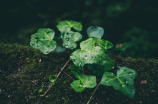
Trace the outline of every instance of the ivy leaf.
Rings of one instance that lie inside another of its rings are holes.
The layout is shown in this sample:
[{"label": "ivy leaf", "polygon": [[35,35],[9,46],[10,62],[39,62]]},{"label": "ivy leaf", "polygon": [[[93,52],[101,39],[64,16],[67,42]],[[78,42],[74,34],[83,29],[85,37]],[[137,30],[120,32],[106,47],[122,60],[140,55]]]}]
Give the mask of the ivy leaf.
[{"label": "ivy leaf", "polygon": [[76,45],[76,41],[78,41],[82,39],[82,35],[78,32],[74,32],[70,31],[68,32],[62,33],[61,37],[63,41],[63,45],[65,48],[72,49],[76,48],[77,44]]},{"label": "ivy leaf", "polygon": [[77,92],[81,92],[86,88],[93,88],[97,85],[96,82],[96,78],[97,77],[93,76],[88,75],[90,76],[82,74],[79,70],[79,67],[75,66],[76,65],[71,65],[69,68],[73,74],[74,74],[77,79],[78,79],[80,80],[76,80],[71,83],[71,87],[74,88],[75,91]]},{"label": "ivy leaf", "polygon": [[104,29],[98,26],[90,26],[87,30],[88,37],[91,38],[96,38],[101,39],[101,37],[102,37],[104,33]]},{"label": "ivy leaf", "polygon": [[133,79],[134,81],[134,79],[137,75],[137,73],[135,72],[136,71],[127,67],[120,67],[117,72],[117,76],[116,77],[113,73],[109,72],[105,72],[103,75],[101,82],[102,85],[108,86],[112,86],[114,89],[119,91],[133,99],[135,92],[134,83]]},{"label": "ivy leaf", "polygon": [[91,64],[100,62],[106,59],[107,56],[106,55],[104,52],[104,48],[103,50],[100,46],[95,46],[96,40],[94,38],[90,38],[86,40],[81,42],[80,45],[81,49],[78,49],[71,54],[70,57],[70,58],[76,66],[81,67],[85,65],[83,64]]},{"label": "ivy leaf", "polygon": [[88,64],[88,69],[91,70],[92,70],[92,71],[95,75],[100,76],[105,72],[109,71],[113,68],[115,64],[111,58],[107,56],[106,59],[107,60],[104,60],[101,62],[94,64]]},{"label": "ivy leaf", "polygon": [[34,34],[31,36],[31,40],[30,44],[33,48],[41,50],[44,54],[47,54],[54,50],[56,47],[56,42],[53,40],[52,39],[54,38],[54,34],[55,34],[53,30],[48,28],[40,28],[42,29],[38,29],[38,31]]},{"label": "ivy leaf", "polygon": [[96,41],[96,46],[99,46],[105,50],[113,47],[113,44],[110,42],[106,40],[102,39],[95,39]]},{"label": "ivy leaf", "polygon": [[73,89],[77,92],[81,92],[85,90],[85,86],[84,88],[83,85],[80,81],[81,80],[76,80],[74,81],[70,84]]},{"label": "ivy leaf", "polygon": [[82,24],[79,22],[74,21],[70,20],[66,20],[64,21],[60,21],[57,26],[58,30],[63,33],[64,32],[69,32],[71,29],[71,27],[75,29],[77,31],[81,31],[82,29]]},{"label": "ivy leaf", "polygon": [[117,50],[125,51],[126,49],[134,45],[134,44],[133,40],[132,42],[128,42],[121,44],[120,44],[114,48]]},{"label": "ivy leaf", "polygon": [[49,79],[51,83],[47,86],[49,86],[53,85],[56,81],[57,79],[57,75],[51,75],[50,74]]}]

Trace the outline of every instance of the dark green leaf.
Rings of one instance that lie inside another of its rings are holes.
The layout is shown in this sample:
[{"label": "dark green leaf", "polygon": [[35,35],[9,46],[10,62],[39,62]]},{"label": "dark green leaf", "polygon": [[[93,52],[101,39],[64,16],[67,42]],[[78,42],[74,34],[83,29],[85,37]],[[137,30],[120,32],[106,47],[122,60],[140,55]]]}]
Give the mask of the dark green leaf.
[{"label": "dark green leaf", "polygon": [[115,64],[111,58],[107,56],[106,59],[107,60],[104,60],[101,62],[94,64],[88,64],[88,69],[92,70],[92,71],[95,75],[100,76],[104,74],[102,73],[109,71],[113,68]]},{"label": "dark green leaf", "polygon": [[111,86],[116,90],[117,90],[130,97],[131,98],[133,98],[135,93],[134,81],[133,81],[134,79],[137,75],[137,73],[135,72],[136,71],[127,67],[120,67],[117,72],[117,76],[116,77],[113,73],[109,72],[105,72],[103,75],[101,82],[101,84],[107,86]]},{"label": "dark green leaf", "polygon": [[50,74],[49,79],[51,83],[47,86],[49,86],[53,85],[56,81],[57,79],[57,75],[51,75]]},{"label": "dark green leaf", "polygon": [[75,91],[80,92],[82,91],[86,88],[93,88],[97,85],[96,82],[96,77],[95,76],[85,75],[81,73],[80,74],[79,68],[74,65],[72,65],[69,67],[71,71],[75,76],[78,80],[79,78],[79,80],[74,81],[71,83],[71,87],[75,89]]}]

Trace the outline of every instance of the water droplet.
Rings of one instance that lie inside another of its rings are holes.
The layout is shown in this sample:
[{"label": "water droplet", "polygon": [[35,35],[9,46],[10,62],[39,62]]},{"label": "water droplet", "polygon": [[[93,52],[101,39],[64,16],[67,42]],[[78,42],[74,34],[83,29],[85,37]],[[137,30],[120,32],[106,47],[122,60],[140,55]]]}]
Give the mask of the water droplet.
[{"label": "water droplet", "polygon": [[66,44],[63,45],[67,48],[69,46]]},{"label": "water droplet", "polygon": [[81,63],[80,61],[79,66],[81,66],[82,62]]},{"label": "water droplet", "polygon": [[69,41],[69,38],[68,38],[65,40]]},{"label": "water droplet", "polygon": [[86,54],[85,59],[87,59],[87,55]]},{"label": "water droplet", "polygon": [[122,85],[122,87],[125,87],[125,85]]}]

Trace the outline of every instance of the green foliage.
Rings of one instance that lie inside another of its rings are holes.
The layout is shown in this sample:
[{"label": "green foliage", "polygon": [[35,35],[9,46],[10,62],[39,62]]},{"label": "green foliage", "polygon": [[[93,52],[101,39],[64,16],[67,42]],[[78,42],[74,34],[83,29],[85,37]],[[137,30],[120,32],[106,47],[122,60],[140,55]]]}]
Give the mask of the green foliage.
[{"label": "green foliage", "polygon": [[117,72],[117,76],[116,77],[113,73],[109,72],[105,72],[103,75],[101,82],[101,84],[107,86],[111,86],[116,90],[117,90],[130,97],[131,98],[133,98],[135,93],[134,83],[133,79],[134,81],[134,79],[137,75],[137,73],[133,70],[127,67],[120,67]]},{"label": "green foliage", "polygon": [[70,65],[72,66],[69,66],[69,68],[73,74],[74,74],[77,79],[78,79],[80,80],[76,80],[71,83],[71,87],[74,88],[75,91],[77,92],[81,92],[86,88],[93,88],[97,85],[96,82],[96,77],[94,76],[89,76],[82,74],[79,70],[79,68],[74,65]]},{"label": "green foliage", "polygon": [[39,29],[36,33],[31,36],[31,40],[30,44],[33,48],[41,50],[44,54],[47,54],[54,50],[56,46],[56,42],[53,40],[52,39],[54,38],[54,34],[55,34],[53,30],[48,28],[43,28]]},{"label": "green foliage", "polygon": [[87,31],[88,37],[91,38],[96,38],[101,39],[102,35],[103,37],[104,32],[103,28],[96,26],[95,27],[91,26],[87,29]]},{"label": "green foliage", "polygon": [[[77,92],[81,92],[85,90],[87,88],[93,88],[97,85],[97,86],[94,91],[92,95],[93,95],[100,84],[108,86],[113,86],[115,90],[117,90],[130,97],[131,98],[133,98],[135,93],[134,84],[133,80],[137,75],[135,71],[126,67],[120,67],[118,71],[117,72],[117,76],[116,76],[112,73],[106,71],[111,71],[115,64],[112,59],[105,54],[106,50],[113,47],[113,44],[110,42],[100,38],[102,37],[104,32],[103,28],[99,27],[92,27],[92,26],[87,29],[87,33],[89,37],[89,39],[85,40],[80,43],[80,49],[75,50],[70,56],[70,60],[72,60],[74,64],[68,67],[74,75],[78,80],[76,80],[71,83],[71,87]],[[79,32],[75,32],[71,31],[71,27],[78,31],[82,31],[82,26],[79,22],[64,20],[66,21],[61,21],[57,26],[57,27],[61,33],[61,38],[63,41],[63,45],[65,48],[72,49],[76,48],[77,44],[75,42],[81,40],[82,36]],[[54,36],[54,31],[50,29],[39,29],[36,33],[31,36],[31,40],[30,45],[34,48],[39,49],[45,54],[47,54],[55,49],[56,45],[56,42],[52,40]],[[96,83],[96,76],[86,75],[82,74],[80,71],[81,67],[82,67],[86,64],[88,64],[88,69],[92,71],[95,75],[99,76],[103,75],[101,82],[98,85]],[[69,61],[69,59],[64,66],[58,74],[59,75],[53,75],[49,76],[49,79],[51,83],[49,85],[49,89],[45,92],[44,96],[50,88],[56,81],[61,72]],[[129,43],[122,46],[122,50],[125,50],[130,45]],[[91,96],[87,104],[89,104],[90,100],[91,100],[92,96]]]},{"label": "green foliage", "polygon": [[66,32],[62,33],[61,37],[63,41],[63,45],[64,47],[69,49],[73,49],[77,47],[77,44],[74,42],[81,40],[82,39],[82,35],[80,33],[76,32],[68,31],[70,32]]},{"label": "green foliage", "polygon": [[104,60],[98,63],[94,64],[88,64],[88,69],[92,71],[96,76],[100,76],[104,74],[102,73],[112,70],[112,68],[113,68],[115,64],[111,58],[107,56],[106,59],[107,60]]},{"label": "green foliage", "polygon": [[100,62],[106,59],[107,57],[107,55],[103,52],[107,49],[112,47],[112,43],[109,42],[105,40],[98,39],[92,38],[90,38],[86,40],[81,42],[80,45],[81,49],[78,49],[75,51],[70,55],[70,59],[73,61],[76,66],[81,67],[85,65],[85,64],[89,64],[96,63]]},{"label": "green foliage", "polygon": [[63,45],[65,48],[72,49],[76,48],[77,44],[74,42],[81,40],[82,39],[82,35],[78,32],[75,32],[71,31],[71,28],[73,28],[77,31],[81,31],[82,30],[82,26],[80,22],[77,22],[69,20],[70,21],[67,20],[59,22],[59,25],[58,23],[57,27],[61,33],[62,35],[61,34],[61,38],[63,41]]},{"label": "green foliage", "polygon": [[134,45],[134,44],[133,40],[132,42],[127,42],[119,45],[114,48],[117,50],[119,50],[124,51],[128,48]]},{"label": "green foliage", "polygon": [[78,31],[81,31],[82,29],[82,24],[78,22],[69,20],[64,20],[66,21],[60,21],[57,26],[57,27],[60,32],[67,32],[71,30],[71,27]]},{"label": "green foliage", "polygon": [[50,74],[49,79],[51,83],[47,86],[49,86],[53,85],[56,81],[57,79],[57,75],[51,75]]}]

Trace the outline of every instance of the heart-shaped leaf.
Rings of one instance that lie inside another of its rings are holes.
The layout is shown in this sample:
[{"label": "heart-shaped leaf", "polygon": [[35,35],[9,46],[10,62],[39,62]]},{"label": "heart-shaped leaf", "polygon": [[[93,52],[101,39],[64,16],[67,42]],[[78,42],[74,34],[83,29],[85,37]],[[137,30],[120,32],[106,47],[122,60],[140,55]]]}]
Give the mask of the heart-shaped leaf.
[{"label": "heart-shaped leaf", "polygon": [[105,50],[113,47],[113,44],[110,42],[106,40],[102,39],[95,39],[96,41],[96,46],[99,46]]},{"label": "heart-shaped leaf", "polygon": [[64,20],[66,21],[60,21],[57,26],[58,30],[62,33],[65,32],[69,32],[71,29],[71,27],[78,31],[81,31],[82,29],[82,24],[79,22],[68,20]]},{"label": "heart-shaped leaf", "polygon": [[31,40],[30,44],[33,48],[41,50],[44,54],[47,54],[54,50],[56,47],[56,42],[53,40],[52,39],[54,38],[54,34],[55,34],[53,30],[48,28],[43,28],[39,29],[36,33],[31,36]]},{"label": "heart-shaped leaf", "polygon": [[104,33],[104,29],[98,26],[90,26],[87,30],[88,37],[91,38],[96,38],[101,39],[101,37],[102,37]]},{"label": "heart-shaped leaf", "polygon": [[76,66],[80,67],[85,66],[83,65],[87,63],[91,64],[100,62],[106,59],[107,56],[104,52],[104,48],[103,50],[100,46],[96,46],[96,39],[92,38],[87,39],[86,41],[82,41],[80,44],[81,49],[78,49],[71,54],[70,57],[70,58]]},{"label": "heart-shaped leaf", "polygon": [[63,45],[65,48],[72,49],[76,48],[77,44],[76,45],[76,41],[78,41],[82,39],[82,35],[78,32],[74,32],[70,31],[68,32],[62,33],[61,37],[63,41]]},{"label": "heart-shaped leaf", "polygon": [[82,74],[79,70],[79,67],[75,66],[76,65],[72,65],[70,66],[69,67],[69,68],[71,71],[75,76],[75,77],[79,79],[80,80],[76,80],[71,83],[71,87],[74,88],[75,91],[77,92],[81,92],[86,88],[93,88],[97,85],[96,82],[96,77],[94,76],[86,75]]},{"label": "heart-shaped leaf", "polygon": [[137,76],[137,72],[136,74],[135,70],[133,70],[127,67],[120,67],[117,72],[117,76],[116,77],[113,73],[109,72],[105,72],[103,75],[101,82],[101,84],[107,86],[111,86],[116,90],[117,90],[130,97],[131,98],[133,98],[135,93],[134,81],[133,81],[136,76]]}]

